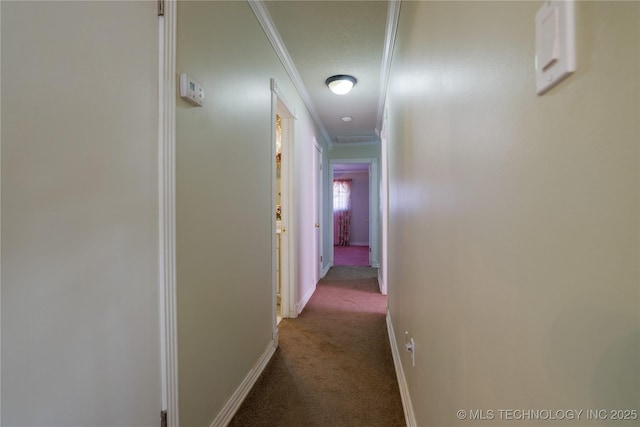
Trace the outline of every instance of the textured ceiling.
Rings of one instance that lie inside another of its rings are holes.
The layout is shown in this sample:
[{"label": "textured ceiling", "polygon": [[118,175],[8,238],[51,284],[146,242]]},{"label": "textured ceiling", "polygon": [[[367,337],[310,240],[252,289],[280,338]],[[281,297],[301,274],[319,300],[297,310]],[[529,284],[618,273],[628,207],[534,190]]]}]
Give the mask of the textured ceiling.
[{"label": "textured ceiling", "polygon": [[[273,22],[309,94],[313,105],[332,142],[341,145],[356,142],[380,142],[377,133],[378,103],[383,85],[380,78],[385,38],[388,3],[384,1],[266,1],[265,4]],[[324,83],[327,78],[336,74],[351,74],[359,81],[350,93],[342,96],[333,94]],[[346,123],[340,119],[344,116],[353,116],[353,121]]]}]

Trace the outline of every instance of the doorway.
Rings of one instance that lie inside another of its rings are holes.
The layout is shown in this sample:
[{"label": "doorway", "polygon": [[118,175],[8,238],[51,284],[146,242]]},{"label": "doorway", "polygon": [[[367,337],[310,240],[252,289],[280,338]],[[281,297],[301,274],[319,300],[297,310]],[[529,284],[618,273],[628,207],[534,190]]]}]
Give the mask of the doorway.
[{"label": "doorway", "polygon": [[293,232],[293,182],[291,175],[293,168],[293,134],[295,118],[286,100],[273,79],[271,83],[272,95],[272,163],[273,167],[272,182],[272,255],[273,266],[272,270],[273,328],[274,337],[277,343],[277,326],[281,319],[295,316],[295,311],[292,306],[295,299],[291,278],[294,277],[293,265],[291,261]]},{"label": "doorway", "polygon": [[282,318],[282,231],[282,168],[282,117],[277,111],[275,120],[276,132],[276,152],[275,156],[276,170],[276,203],[275,207],[276,217],[276,313],[277,323],[278,325]]},{"label": "doorway", "polygon": [[331,237],[333,242],[332,265],[342,265],[379,267],[378,254],[378,205],[377,158],[368,159],[332,159],[331,164],[331,172],[333,180],[331,203]]},{"label": "doorway", "polygon": [[313,177],[314,181],[314,188],[315,194],[313,198],[314,202],[314,223],[315,231],[314,235],[315,243],[314,261],[316,265],[315,272],[314,283],[317,283],[323,275],[323,258],[322,231],[323,227],[322,214],[322,196],[323,192],[322,177],[323,168],[322,155],[322,147],[319,145],[314,136],[314,173]]}]

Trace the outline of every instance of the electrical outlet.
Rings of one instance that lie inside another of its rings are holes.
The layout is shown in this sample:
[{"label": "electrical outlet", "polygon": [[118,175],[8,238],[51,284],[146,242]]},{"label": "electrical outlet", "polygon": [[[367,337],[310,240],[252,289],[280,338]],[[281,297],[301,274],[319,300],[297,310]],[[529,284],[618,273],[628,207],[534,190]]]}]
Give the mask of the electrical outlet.
[{"label": "electrical outlet", "polygon": [[415,343],[413,338],[408,339],[408,332],[406,332],[406,337],[408,341],[409,342],[405,342],[406,350],[411,353],[412,368],[413,367],[415,367]]}]

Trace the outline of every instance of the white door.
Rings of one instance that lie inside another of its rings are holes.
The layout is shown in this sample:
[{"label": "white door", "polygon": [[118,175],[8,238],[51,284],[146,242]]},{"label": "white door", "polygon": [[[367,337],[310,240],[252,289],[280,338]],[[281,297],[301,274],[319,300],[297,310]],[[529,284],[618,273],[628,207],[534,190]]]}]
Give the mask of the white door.
[{"label": "white door", "polygon": [[2,217],[2,278],[1,301],[2,333],[2,425],[159,426],[161,404],[160,331],[159,316],[158,129],[158,20],[155,2],[41,2],[1,2],[2,72]]},{"label": "white door", "polygon": [[315,217],[314,222],[315,232],[314,236],[315,240],[315,259],[316,271],[315,284],[322,276],[323,269],[322,248],[322,177],[322,170],[323,166],[322,161],[322,148],[316,143],[314,146],[314,167],[315,171],[314,176],[314,191],[315,193],[313,198],[315,205],[314,213]]},{"label": "white door", "polygon": [[379,238],[380,190],[380,182],[378,176],[378,162],[376,158],[371,158],[369,166],[369,201],[370,205],[369,214],[370,219],[369,226],[369,237],[370,247],[369,258],[370,266],[376,268],[380,268],[379,257]]},{"label": "white door", "polygon": [[373,218],[375,213],[373,208],[374,208],[372,201],[372,194],[374,186],[372,165],[371,162],[368,166],[369,194],[369,215],[368,222],[369,234],[368,232],[369,240],[369,254],[368,252],[369,260],[369,266],[373,266],[372,251],[373,244],[372,239],[375,233],[374,224]]},{"label": "white door", "polygon": [[[281,209],[279,259],[279,274],[281,301],[280,308],[281,318],[297,318],[296,305],[296,294],[294,286],[295,264],[292,260],[295,249],[294,209],[295,203],[294,195],[295,191],[292,175],[294,168],[294,117],[291,109],[281,91],[274,80],[272,80],[272,118],[275,126],[276,115],[281,116],[281,149],[280,182],[279,188]],[[273,136],[273,151],[275,155],[276,131],[274,125]],[[274,309],[278,286],[274,286]],[[277,188],[275,181],[277,175],[273,174],[273,189]],[[274,227],[274,243],[273,247],[275,250],[276,227]],[[276,200],[275,193],[272,199]],[[274,314],[274,323],[277,318]]]}]

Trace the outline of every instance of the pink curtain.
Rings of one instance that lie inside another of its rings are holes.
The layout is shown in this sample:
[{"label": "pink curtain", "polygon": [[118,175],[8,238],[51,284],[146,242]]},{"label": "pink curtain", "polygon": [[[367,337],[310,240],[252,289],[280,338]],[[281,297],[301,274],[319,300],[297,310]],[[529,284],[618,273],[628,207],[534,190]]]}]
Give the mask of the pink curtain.
[{"label": "pink curtain", "polygon": [[352,179],[334,179],[333,184],[333,198],[334,234],[334,245],[345,246],[349,245],[351,216],[351,199],[350,194]]}]

